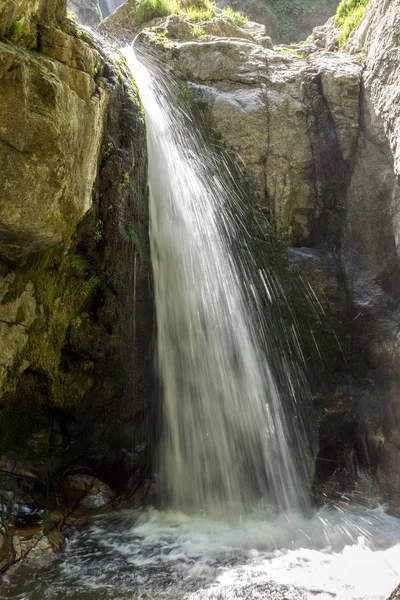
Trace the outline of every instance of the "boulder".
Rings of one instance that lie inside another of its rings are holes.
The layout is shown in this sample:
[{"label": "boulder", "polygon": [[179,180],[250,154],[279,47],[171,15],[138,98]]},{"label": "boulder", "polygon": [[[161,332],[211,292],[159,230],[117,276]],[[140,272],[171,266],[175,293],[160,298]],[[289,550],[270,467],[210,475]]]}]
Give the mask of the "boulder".
[{"label": "boulder", "polygon": [[63,504],[74,509],[99,509],[104,507],[111,503],[116,497],[115,492],[106,484],[94,476],[86,474],[71,474],[64,480],[57,484],[57,493],[59,501]]},{"label": "boulder", "polygon": [[5,167],[0,173],[0,187],[2,195],[0,210],[0,253],[6,258],[14,260],[32,251],[37,251],[64,241],[70,237],[76,225],[92,205],[92,190],[96,175],[108,97],[107,88],[95,78],[100,60],[98,55],[83,41],[54,28],[41,26],[41,53],[32,53],[25,49],[0,43],[0,108],[2,115],[0,130],[0,159]]}]

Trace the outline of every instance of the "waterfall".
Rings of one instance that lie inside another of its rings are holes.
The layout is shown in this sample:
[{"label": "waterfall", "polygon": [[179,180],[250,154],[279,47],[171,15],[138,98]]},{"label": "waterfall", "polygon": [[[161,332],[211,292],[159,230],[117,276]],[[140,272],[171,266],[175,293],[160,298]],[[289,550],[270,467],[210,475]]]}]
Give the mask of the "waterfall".
[{"label": "waterfall", "polygon": [[165,75],[141,56],[139,61],[131,48],[124,53],[138,86],[146,115],[149,161],[150,229],[151,252],[154,276],[157,323],[157,366],[163,393],[163,432],[160,453],[160,469],[163,491],[169,505],[181,511],[226,514],[233,510],[246,510],[261,500],[282,510],[298,507],[301,502],[301,480],[289,439],[293,430],[288,422],[273,371],[266,357],[248,299],[254,293],[251,279],[236,266],[231,247],[238,234],[236,221],[229,208],[233,191],[216,172],[215,158],[202,137],[174,101]]}]

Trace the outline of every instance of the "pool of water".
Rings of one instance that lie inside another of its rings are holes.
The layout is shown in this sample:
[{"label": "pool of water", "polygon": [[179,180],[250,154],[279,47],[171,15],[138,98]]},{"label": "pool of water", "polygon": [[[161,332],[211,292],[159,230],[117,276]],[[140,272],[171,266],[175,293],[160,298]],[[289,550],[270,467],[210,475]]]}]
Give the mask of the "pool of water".
[{"label": "pool of water", "polygon": [[318,510],[306,518],[297,514],[288,514],[275,518],[255,517],[232,523],[213,521],[201,516],[196,518],[173,512],[160,512],[152,509],[145,512],[126,512],[100,518],[87,529],[70,531],[64,551],[56,557],[40,552],[32,553],[30,559],[6,577],[0,587],[0,598],[28,600],[62,599],[93,600],[267,600],[385,600],[400,581],[400,520],[388,515],[383,508],[361,511],[346,511],[335,508]]}]

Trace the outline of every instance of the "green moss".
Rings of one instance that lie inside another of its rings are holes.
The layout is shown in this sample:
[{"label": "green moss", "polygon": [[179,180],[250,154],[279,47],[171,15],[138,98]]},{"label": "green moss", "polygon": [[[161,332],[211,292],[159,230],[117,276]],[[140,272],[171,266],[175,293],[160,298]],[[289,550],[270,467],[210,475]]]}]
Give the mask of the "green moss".
[{"label": "green moss", "polygon": [[96,224],[96,228],[93,234],[93,238],[97,243],[101,241],[103,236],[103,223],[101,219],[98,219]]},{"label": "green moss", "polygon": [[194,90],[190,87],[188,86],[187,82],[180,82],[179,85],[179,91],[178,91],[180,98],[177,100],[181,99],[188,105],[192,105],[193,102],[195,98],[195,94]]},{"label": "green moss", "polygon": [[109,141],[103,148],[103,156],[106,158],[110,156],[112,154],[115,149],[115,147],[112,141]]},{"label": "green moss", "polygon": [[339,42],[342,47],[345,44],[350,34],[358,25],[370,1],[371,0],[341,0],[336,12],[336,23],[340,29]]},{"label": "green moss", "polygon": [[[29,280],[33,283],[36,298],[40,308],[38,315],[29,329],[28,345],[19,355],[13,372],[8,379],[6,388],[2,393],[13,393],[19,378],[19,365],[24,361],[28,361],[31,369],[46,376],[49,383],[48,401],[55,404],[74,403],[83,396],[87,388],[76,375],[76,380],[80,394],[68,379],[68,374],[60,374],[60,365],[63,347],[66,342],[67,331],[73,317],[84,308],[100,284],[100,279],[93,273],[91,265],[87,258],[77,253],[68,254],[64,256],[61,248],[56,248],[32,256],[17,270],[15,278],[9,290],[11,297],[19,297]],[[17,320],[23,321],[25,315],[20,310],[17,314]],[[74,393],[62,392],[72,386]],[[90,379],[89,388],[92,383]]]},{"label": "green moss", "polygon": [[76,271],[81,274],[91,269],[91,265],[87,257],[78,253],[74,253],[70,255],[69,261],[70,267]]},{"label": "green moss", "polygon": [[149,250],[148,237],[147,233],[142,230],[136,231],[132,228],[128,228],[126,234],[126,238],[128,242],[132,244],[137,251],[140,257],[143,257],[147,255]]},{"label": "green moss", "polygon": [[24,28],[22,22],[19,20],[14,20],[9,28],[6,33],[5,37],[11,40],[12,39],[19,38],[23,36],[24,34]]},{"label": "green moss", "polygon": [[35,45],[37,40],[37,28],[27,29],[25,28],[22,21],[15,19],[11,25],[4,35],[5,38],[15,44],[31,47]]},{"label": "green moss", "polygon": [[16,321],[19,322],[23,322],[25,319],[25,311],[23,306],[19,306],[17,310],[16,317]]},{"label": "green moss", "polygon": [[130,176],[128,172],[124,172],[117,186],[117,190],[118,192],[121,191],[128,186],[131,182]]}]

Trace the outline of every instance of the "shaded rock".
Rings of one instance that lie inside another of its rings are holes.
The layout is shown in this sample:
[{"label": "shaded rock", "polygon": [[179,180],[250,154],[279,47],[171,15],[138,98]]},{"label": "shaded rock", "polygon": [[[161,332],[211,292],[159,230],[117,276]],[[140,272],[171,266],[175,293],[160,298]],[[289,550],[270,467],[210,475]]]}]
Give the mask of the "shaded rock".
[{"label": "shaded rock", "polygon": [[[6,293],[15,276],[15,273],[11,273],[2,280],[4,293],[0,293],[0,338],[3,342],[0,348],[0,392],[9,372],[13,365],[17,355],[26,345],[28,341],[28,329],[36,317],[37,304],[34,294],[34,286],[32,282],[28,282],[19,297],[8,302],[4,301]],[[28,364],[20,365],[23,369],[27,368]]]},{"label": "shaded rock", "polygon": [[101,21],[103,19],[98,0],[68,0],[68,10],[72,12],[75,16],[78,22],[84,25],[92,27],[96,27]]},{"label": "shaded rock", "polygon": [[400,177],[400,96],[399,83],[400,79],[399,40],[400,14],[400,1],[396,0],[389,2],[381,0],[376,0],[368,6],[359,25],[350,37],[345,49],[353,53],[361,52],[366,53],[364,78],[366,101],[372,104],[376,116],[380,118],[389,143],[394,164],[394,170],[397,176]]},{"label": "shaded rock", "polygon": [[94,476],[83,474],[74,474],[68,476],[65,480],[57,484],[57,492],[60,502],[75,510],[83,508],[94,509],[103,508],[112,502],[115,498],[115,492],[106,484]]},{"label": "shaded rock", "polygon": [[12,537],[6,534],[4,530],[0,530],[0,573],[6,570],[14,561],[14,550]]}]

